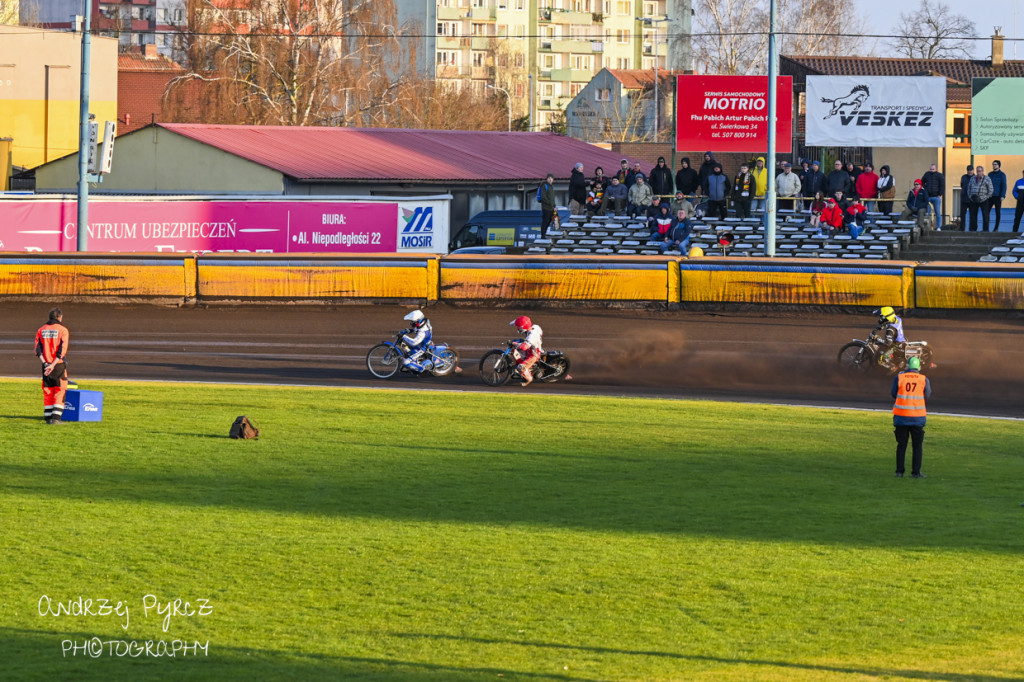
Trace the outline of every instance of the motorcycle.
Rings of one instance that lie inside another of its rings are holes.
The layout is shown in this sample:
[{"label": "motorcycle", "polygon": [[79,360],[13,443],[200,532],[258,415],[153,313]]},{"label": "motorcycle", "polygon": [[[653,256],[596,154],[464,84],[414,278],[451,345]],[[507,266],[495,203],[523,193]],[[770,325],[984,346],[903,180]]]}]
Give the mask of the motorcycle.
[{"label": "motorcycle", "polygon": [[382,342],[372,347],[368,353],[366,360],[367,368],[373,376],[384,379],[391,378],[400,371],[405,371],[418,376],[428,373],[440,377],[458,370],[457,366],[459,358],[458,352],[446,344],[437,344],[429,343],[421,356],[416,360],[422,369],[418,370],[404,365],[403,360],[410,357],[411,351],[401,338],[411,330],[404,330],[397,333],[394,340]]},{"label": "motorcycle", "polygon": [[[523,341],[518,339],[505,341],[506,349],[493,349],[484,354],[480,361],[479,370],[483,382],[489,386],[503,386],[514,378],[522,379],[519,361],[523,356],[519,348]],[[533,366],[532,371],[535,380],[549,383],[571,379],[569,373],[570,363],[569,358],[560,351],[545,351]]]},{"label": "motorcycle", "polygon": [[838,363],[843,370],[858,374],[863,374],[878,367],[890,376],[906,369],[909,358],[918,357],[923,368],[932,367],[933,352],[926,341],[909,341],[902,344],[895,342],[895,330],[888,326],[879,326],[874,329],[865,340],[854,339],[842,347],[838,355]]}]

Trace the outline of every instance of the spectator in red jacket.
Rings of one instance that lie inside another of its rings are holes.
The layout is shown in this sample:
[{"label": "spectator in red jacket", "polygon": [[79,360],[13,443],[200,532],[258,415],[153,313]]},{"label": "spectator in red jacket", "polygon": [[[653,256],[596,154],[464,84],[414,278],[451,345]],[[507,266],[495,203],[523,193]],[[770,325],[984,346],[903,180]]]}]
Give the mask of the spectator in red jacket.
[{"label": "spectator in red jacket", "polygon": [[866,163],[863,171],[857,177],[855,181],[855,190],[856,194],[865,204],[867,210],[875,211],[877,193],[877,185],[879,177],[873,170],[873,165],[870,163]]},{"label": "spectator in red jacket", "polygon": [[867,208],[857,198],[848,205],[844,219],[845,224],[851,235],[854,239],[858,238],[863,228],[864,220],[864,214]]},{"label": "spectator in red jacket", "polygon": [[820,215],[821,224],[827,226],[830,235],[842,230],[844,221],[844,212],[833,197],[829,197],[825,202],[825,206]]}]

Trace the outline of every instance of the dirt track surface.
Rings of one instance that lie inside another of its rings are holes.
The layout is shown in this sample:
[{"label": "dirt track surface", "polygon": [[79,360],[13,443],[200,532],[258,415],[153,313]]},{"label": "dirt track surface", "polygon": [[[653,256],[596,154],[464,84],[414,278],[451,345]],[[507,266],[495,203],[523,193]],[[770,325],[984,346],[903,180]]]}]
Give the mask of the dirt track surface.
[{"label": "dirt track surface", "polygon": [[[476,365],[483,353],[511,336],[509,321],[521,312],[510,309],[435,307],[428,310],[436,341],[451,344],[460,352],[463,374],[442,378],[401,375],[389,381],[373,379],[364,367],[367,350],[405,326],[401,318],[412,308],[394,305],[295,308],[278,306],[182,309],[160,307],[69,304],[62,306],[71,335],[69,367],[73,379],[165,380],[534,392],[775,402],[888,409],[890,380],[884,376],[850,377],[837,372],[836,355],[841,345],[870,331],[873,315],[746,312],[717,313],[631,310],[528,311],[544,330],[546,348],[563,350],[572,360],[572,382],[488,389],[481,383]],[[910,340],[926,340],[934,347],[936,367],[928,372],[935,391],[928,405],[931,412],[1020,417],[1024,409],[1024,349],[1019,341],[1024,322],[1019,316],[964,314],[947,317],[908,317],[903,321]],[[46,304],[0,304],[0,376],[39,377],[38,365],[32,354],[34,333],[46,320]]]}]

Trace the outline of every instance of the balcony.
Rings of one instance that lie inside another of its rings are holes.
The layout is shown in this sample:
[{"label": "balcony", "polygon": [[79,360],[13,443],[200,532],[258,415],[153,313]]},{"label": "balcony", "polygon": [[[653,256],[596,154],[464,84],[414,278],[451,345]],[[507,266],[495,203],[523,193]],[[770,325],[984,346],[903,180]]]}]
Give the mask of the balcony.
[{"label": "balcony", "polygon": [[564,24],[582,24],[589,25],[594,23],[594,15],[589,12],[561,11],[552,13],[551,23]]},{"label": "balcony", "polygon": [[452,36],[437,36],[437,49],[456,49],[460,47],[460,38]]},{"label": "balcony", "polygon": [[471,18],[476,21],[494,21],[496,17],[496,11],[494,8],[478,7],[471,8]]},{"label": "balcony", "polygon": [[552,69],[549,73],[548,79],[552,81],[561,81],[586,82],[590,81],[593,77],[592,71],[584,69],[576,69],[563,68],[559,69]]},{"label": "balcony", "polygon": [[471,78],[476,80],[489,79],[494,79],[495,70],[494,67],[488,66],[483,66],[475,67],[477,66],[471,68]]},{"label": "balcony", "polygon": [[469,15],[467,9],[456,7],[437,7],[437,20],[460,20],[465,18]]}]

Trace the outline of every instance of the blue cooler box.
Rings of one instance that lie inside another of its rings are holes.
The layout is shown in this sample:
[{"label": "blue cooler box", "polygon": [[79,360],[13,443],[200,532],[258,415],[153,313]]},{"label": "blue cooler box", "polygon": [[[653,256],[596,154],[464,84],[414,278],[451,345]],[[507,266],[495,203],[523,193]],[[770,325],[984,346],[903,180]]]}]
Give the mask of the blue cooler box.
[{"label": "blue cooler box", "polygon": [[96,391],[74,390],[66,390],[65,405],[62,420],[70,422],[98,422],[102,420],[103,393]]}]

